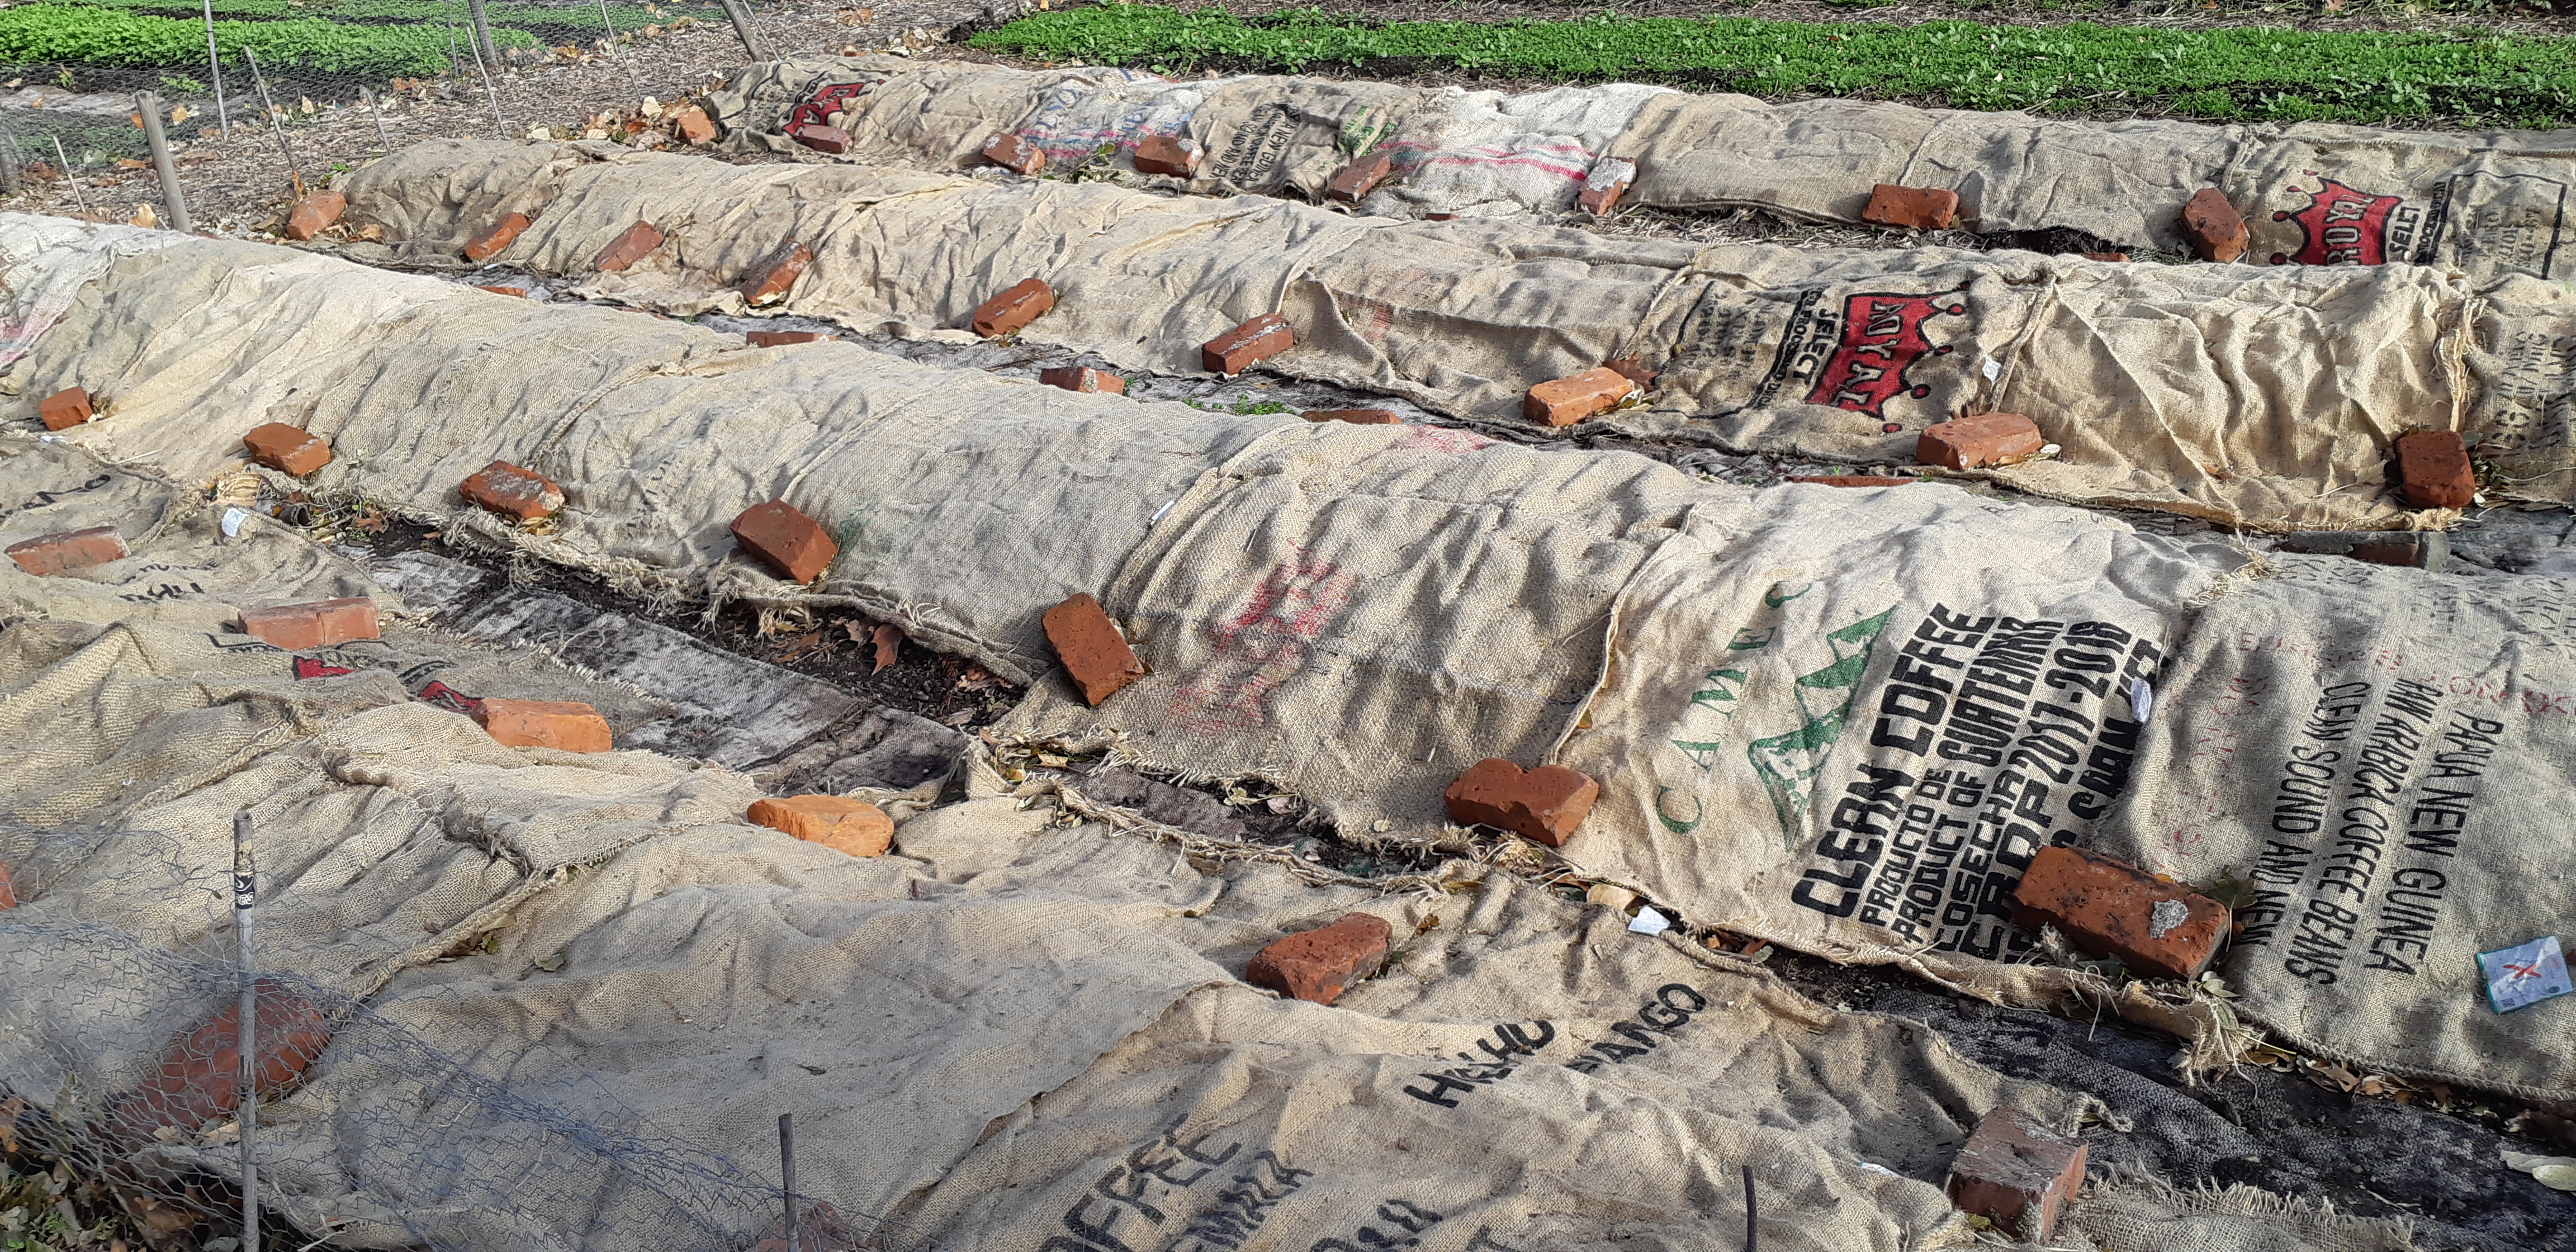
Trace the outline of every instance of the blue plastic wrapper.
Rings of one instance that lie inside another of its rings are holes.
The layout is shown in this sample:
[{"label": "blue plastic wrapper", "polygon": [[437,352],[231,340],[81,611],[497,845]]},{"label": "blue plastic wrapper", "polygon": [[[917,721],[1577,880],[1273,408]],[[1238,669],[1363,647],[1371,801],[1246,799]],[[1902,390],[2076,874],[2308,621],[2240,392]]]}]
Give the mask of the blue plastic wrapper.
[{"label": "blue plastic wrapper", "polygon": [[2546,936],[2511,948],[2481,953],[2477,957],[2492,1005],[2497,1013],[2505,1013],[2571,992],[2570,974],[2557,936]]}]

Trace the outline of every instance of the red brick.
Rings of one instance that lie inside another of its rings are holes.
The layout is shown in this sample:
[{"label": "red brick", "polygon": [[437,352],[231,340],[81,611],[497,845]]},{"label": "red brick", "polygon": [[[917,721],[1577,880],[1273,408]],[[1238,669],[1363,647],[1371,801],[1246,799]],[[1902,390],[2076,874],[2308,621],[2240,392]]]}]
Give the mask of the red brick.
[{"label": "red brick", "polygon": [[993,163],[1023,175],[1035,175],[1043,169],[1046,159],[1044,152],[1035,144],[1010,133],[998,133],[989,138],[982,150],[982,155]]},{"label": "red brick", "polygon": [[2428,430],[2409,431],[2394,441],[2400,480],[2407,503],[2414,509],[2463,509],[2473,504],[2477,481],[2463,439],[2455,430]]},{"label": "red brick", "polygon": [[1603,366],[1533,386],[1525,396],[1523,410],[1526,419],[1554,427],[1567,426],[1613,407],[1635,392],[1637,385],[1614,368]]},{"label": "red brick", "polygon": [[2045,448],[2045,440],[2031,419],[2017,414],[1992,413],[1969,416],[1929,426],[1919,435],[1915,456],[1917,462],[1959,470],[2005,465],[2027,459]]},{"label": "red brick", "polygon": [[1193,175],[1203,156],[1203,149],[1198,142],[1185,136],[1151,136],[1137,144],[1133,159],[1134,167],[1141,172],[1187,178]]},{"label": "red brick", "polygon": [[1457,220],[1459,214],[1444,212],[1433,212],[1424,215],[1425,220],[1435,222],[1443,222]]},{"label": "red brick", "polygon": [[702,108],[696,105],[686,105],[672,111],[671,118],[675,132],[685,141],[693,145],[703,144],[713,141],[717,136],[717,128]]},{"label": "red brick", "polygon": [[475,284],[476,289],[490,293],[516,298],[527,298],[532,288],[526,285],[506,284]]},{"label": "red brick", "polygon": [[254,462],[295,477],[307,476],[333,460],[333,452],[327,442],[305,430],[285,423],[272,422],[260,425],[245,434],[243,442]]},{"label": "red brick", "polygon": [[[228,1003],[169,1047],[155,1073],[116,1105],[110,1120],[117,1129],[140,1140],[165,1125],[190,1131],[235,1112],[239,1102],[240,1040],[238,1003]],[[336,1031],[328,1013],[278,980],[262,978],[255,982],[254,1074],[259,1097],[282,1095],[325,1049]]]},{"label": "red brick", "polygon": [[977,336],[992,338],[1016,333],[1055,306],[1055,294],[1050,285],[1040,278],[1032,277],[1013,285],[979,305],[971,315],[970,326]]},{"label": "red brick", "polygon": [[260,609],[244,610],[241,615],[242,631],[277,647],[291,651],[324,647],[353,640],[380,639],[379,611],[372,600],[360,596]]},{"label": "red brick", "polygon": [[1908,477],[1857,475],[1817,475],[1813,476],[1790,476],[1785,481],[1848,488],[1888,487],[1908,485],[1918,480]]},{"label": "red brick", "polygon": [[786,346],[830,340],[833,336],[823,332],[801,331],[753,331],[744,333],[748,346],[757,347]]},{"label": "red brick", "polygon": [[1332,1005],[1351,983],[1368,977],[1384,965],[1392,940],[1392,927],[1382,918],[1354,911],[1323,927],[1294,933],[1270,943],[1249,961],[1243,980],[1288,997],[1324,1005]]},{"label": "red brick", "polygon": [[2245,219],[2217,188],[2204,188],[2192,196],[2179,215],[2182,232],[2203,260],[2222,263],[2234,261],[2245,251],[2250,239]]},{"label": "red brick", "polygon": [[1402,424],[1399,415],[1387,410],[1362,408],[1313,411],[1306,411],[1300,415],[1309,422],[1335,421],[1355,424]]},{"label": "red brick", "polygon": [[532,222],[524,213],[513,212],[505,215],[485,232],[468,243],[461,252],[466,261],[478,263],[485,261],[508,247]]},{"label": "red brick", "polygon": [[307,196],[296,204],[289,215],[284,230],[286,238],[301,241],[310,240],[337,221],[348,205],[341,192],[321,191]]},{"label": "red brick", "polygon": [[496,460],[468,478],[460,487],[460,493],[467,501],[492,512],[526,521],[548,516],[563,507],[566,498],[560,487],[537,473],[504,461]]},{"label": "red brick", "polygon": [[2099,262],[2116,263],[2125,263],[2129,261],[2129,255],[2124,252],[2111,251],[2113,252],[2088,252],[2080,254],[2086,259]]},{"label": "red brick", "polygon": [[837,127],[816,123],[805,123],[790,128],[789,135],[798,144],[828,154],[843,154],[849,146],[850,138],[847,132]]},{"label": "red brick", "polygon": [[1964,1212],[1984,1217],[2022,1241],[2035,1243],[2050,1240],[2060,1207],[2077,1193],[2083,1184],[2088,1147],[2075,1139],[2055,1133],[2028,1116],[2008,1107],[1989,1111],[1952,1163],[1945,1188],[1954,1204]]},{"label": "red brick", "polygon": [[838,552],[837,544],[819,523],[784,501],[774,499],[741,512],[729,527],[739,546],[754,556],[779,576],[800,584],[809,583],[826,571]]},{"label": "red brick", "polygon": [[1123,395],[1126,387],[1126,378],[1090,367],[1066,366],[1041,370],[1040,380],[1047,385],[1079,392],[1091,392]]},{"label": "red brick", "polygon": [[26,574],[42,576],[80,569],[121,559],[128,555],[128,549],[114,526],[47,534],[12,544],[4,551]]},{"label": "red brick", "polygon": [[1392,173],[1392,155],[1382,151],[1375,151],[1355,159],[1338,170],[1327,182],[1326,195],[1331,199],[1354,203],[1365,196]]},{"label": "red brick", "polygon": [[790,240],[746,275],[736,288],[748,305],[756,307],[772,304],[785,299],[794,285],[811,263],[813,254],[810,248],[798,241]]},{"label": "red brick", "polygon": [[1457,825],[1484,825],[1517,833],[1551,847],[1561,847],[1585,819],[1599,794],[1599,783],[1586,774],[1559,766],[1543,766],[1524,772],[1514,761],[1488,757],[1457,777],[1444,793],[1447,815]]},{"label": "red brick", "polygon": [[1051,645],[1087,704],[1096,706],[1125,686],[1146,675],[1146,668],[1095,598],[1088,593],[1078,593],[1043,613],[1042,624]]},{"label": "red brick", "polygon": [[55,392],[40,402],[39,417],[49,431],[58,431],[89,421],[94,415],[94,406],[90,396],[84,388],[74,387]]},{"label": "red brick", "polygon": [[15,907],[19,902],[14,885],[11,870],[5,863],[0,863],[0,911]]},{"label": "red brick", "polygon": [[654,251],[664,240],[664,234],[648,223],[639,221],[630,226],[598,254],[593,263],[596,270],[604,272],[624,271]]},{"label": "red brick", "polygon": [[2117,959],[2139,978],[2195,979],[2210,963],[2231,926],[2226,907],[2123,862],[2071,847],[2054,846],[2041,849],[2026,869],[2014,896],[2014,921],[2030,931],[2053,925],[2080,949]]},{"label": "red brick", "polygon": [[872,804],[833,795],[811,794],[759,800],[749,807],[748,821],[787,833],[800,840],[832,848],[856,857],[874,857],[884,854],[891,845],[894,826],[888,815]]},{"label": "red brick", "polygon": [[1955,219],[1959,204],[1957,193],[1947,189],[1915,188],[1889,184],[1877,184],[1862,214],[1864,222],[1903,229],[1947,229]]},{"label": "red brick", "polygon": [[485,696],[473,714],[495,741],[506,746],[547,747],[575,753],[600,753],[611,749],[611,732],[606,722],[589,704],[576,702],[519,700]]},{"label": "red brick", "polygon": [[1636,385],[1639,390],[1651,390],[1659,377],[1659,372],[1646,368],[1638,357],[1616,358],[1603,363],[1604,367],[1613,370]]},{"label": "red brick", "polygon": [[1627,159],[1604,157],[1597,161],[1588,173],[1577,201],[1578,207],[1588,213],[1599,216],[1611,213],[1624,192],[1632,185],[1637,173],[1637,163]]},{"label": "red brick", "polygon": [[1291,326],[1278,313],[1265,313],[1247,321],[1202,345],[1202,362],[1205,369],[1227,375],[1237,374],[1251,365],[1275,356],[1293,347],[1295,340]]}]

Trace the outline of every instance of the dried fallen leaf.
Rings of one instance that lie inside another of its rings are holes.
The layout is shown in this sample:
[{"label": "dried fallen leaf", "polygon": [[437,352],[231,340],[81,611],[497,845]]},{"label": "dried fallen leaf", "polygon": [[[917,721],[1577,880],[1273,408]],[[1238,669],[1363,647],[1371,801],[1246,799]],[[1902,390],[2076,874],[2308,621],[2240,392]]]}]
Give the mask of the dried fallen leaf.
[{"label": "dried fallen leaf", "polygon": [[132,158],[120,158],[115,163],[119,169],[141,170],[151,168],[150,164],[147,160]]},{"label": "dried fallen leaf", "polygon": [[139,206],[127,223],[132,226],[148,228],[158,226],[157,215],[149,203]]},{"label": "dried fallen leaf", "polygon": [[875,655],[874,673],[882,671],[895,663],[899,657],[901,644],[905,637],[900,628],[891,623],[880,623],[872,633]]}]

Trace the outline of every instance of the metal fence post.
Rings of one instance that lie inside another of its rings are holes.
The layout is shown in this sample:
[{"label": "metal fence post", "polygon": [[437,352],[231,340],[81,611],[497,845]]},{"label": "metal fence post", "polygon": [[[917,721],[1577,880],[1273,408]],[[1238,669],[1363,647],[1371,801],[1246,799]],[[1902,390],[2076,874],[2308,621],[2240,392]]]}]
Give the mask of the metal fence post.
[{"label": "metal fence post", "polygon": [[212,0],[204,0],[204,13],[211,80],[218,116],[220,134],[227,141],[230,137],[228,110],[224,96],[220,69],[220,57],[217,45]]},{"label": "metal fence post", "polygon": [[263,107],[268,114],[276,137],[289,168],[291,185],[295,197],[300,200],[305,192],[300,173],[300,167],[294,157],[283,128],[282,116],[274,104],[252,51],[246,45],[243,50]]},{"label": "metal fence post", "polygon": [[756,60],[766,60],[771,59],[753,24],[751,15],[745,0],[720,0],[723,9],[735,27],[747,55]]},{"label": "metal fence post", "polygon": [[245,810],[237,812],[233,820],[234,852],[233,897],[235,935],[237,940],[239,989],[237,1039],[239,1057],[237,1111],[239,1138],[242,1199],[241,1252],[260,1252],[260,1237],[254,1145],[257,1103],[257,988],[252,949],[253,912],[256,894],[251,815]]},{"label": "metal fence post", "polygon": [[386,151],[390,153],[392,146],[391,137],[381,114],[378,99],[370,86],[360,86],[360,96],[369,109],[380,138]]},{"label": "metal fence post", "polygon": [[13,197],[23,191],[22,172],[21,168],[25,161],[25,156],[14,131],[4,123],[0,123],[0,141],[5,141],[7,150],[5,160],[0,160],[0,193]]},{"label": "metal fence post", "polygon": [[784,1235],[786,1252],[800,1252],[795,1186],[795,1174],[793,1148],[792,1113],[781,1113],[779,1126],[785,1218]]},{"label": "metal fence post", "polygon": [[472,37],[483,58],[495,66],[501,62],[500,53],[488,22],[483,0],[466,0]]},{"label": "metal fence post", "polygon": [[80,191],[78,181],[74,176],[58,135],[49,136],[56,149],[61,176],[72,194],[78,211],[84,214],[89,212],[86,205],[85,195]]},{"label": "metal fence post", "polygon": [[136,100],[143,119],[148,148],[160,181],[172,229],[186,234],[193,228],[181,185],[171,156],[160,113],[161,104],[156,94],[147,90],[136,93]]}]

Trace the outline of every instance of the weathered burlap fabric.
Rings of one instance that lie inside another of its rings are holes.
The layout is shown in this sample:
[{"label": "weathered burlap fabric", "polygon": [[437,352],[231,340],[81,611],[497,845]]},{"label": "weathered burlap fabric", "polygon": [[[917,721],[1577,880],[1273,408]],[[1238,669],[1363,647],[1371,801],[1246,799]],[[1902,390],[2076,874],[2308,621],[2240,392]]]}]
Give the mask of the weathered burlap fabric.
[{"label": "weathered burlap fabric", "polygon": [[[1300,339],[1271,369],[1390,392],[1459,416],[1515,424],[1528,386],[1629,355],[1662,372],[1652,405],[1608,414],[1605,425],[1633,433],[1848,461],[1906,461],[1922,428],[1976,405],[2031,415],[2062,453],[1995,476],[2058,498],[2170,510],[2273,530],[2402,525],[2385,466],[2395,435],[2420,426],[2456,426],[2503,470],[2499,490],[2552,501],[2576,494],[2576,445],[2550,408],[2568,387],[2554,346],[2576,322],[2576,296],[2523,278],[2480,293],[2454,275],[2423,267],[2265,269],[2105,264],[2028,253],[1937,250],[1832,253],[1750,244],[1696,248],[1503,222],[1401,223],[1262,199],[1167,198],[1099,185],[977,180],[848,166],[727,166],[695,158],[640,155],[588,163],[557,147],[556,180],[520,192],[551,207],[500,259],[550,274],[589,275],[582,292],[674,313],[743,307],[733,286],[795,241],[816,253],[784,309],[915,337],[954,331],[990,295],[1031,275],[1049,279],[1060,302],[1023,335],[1079,348],[1129,368],[1198,373],[1198,345],[1255,314],[1281,311]],[[488,223],[484,199],[448,193],[484,180],[456,174],[514,146],[448,141],[412,147],[346,178],[353,214],[398,227],[397,251],[446,255]],[[670,239],[629,271],[596,275],[591,258],[637,220],[654,222]]]}]

